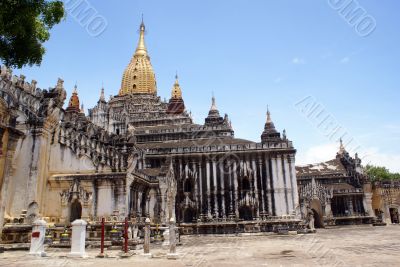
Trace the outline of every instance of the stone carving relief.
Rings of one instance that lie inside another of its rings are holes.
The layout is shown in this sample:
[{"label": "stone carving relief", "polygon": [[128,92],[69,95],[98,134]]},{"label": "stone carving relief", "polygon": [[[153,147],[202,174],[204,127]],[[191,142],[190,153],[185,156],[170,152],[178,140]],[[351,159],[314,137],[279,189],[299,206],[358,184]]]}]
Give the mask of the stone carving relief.
[{"label": "stone carving relief", "polygon": [[82,187],[80,185],[80,181],[77,179],[75,179],[68,190],[65,190],[60,193],[61,201],[61,205],[65,206],[77,199],[85,206],[88,206],[92,201],[92,192],[89,192]]}]

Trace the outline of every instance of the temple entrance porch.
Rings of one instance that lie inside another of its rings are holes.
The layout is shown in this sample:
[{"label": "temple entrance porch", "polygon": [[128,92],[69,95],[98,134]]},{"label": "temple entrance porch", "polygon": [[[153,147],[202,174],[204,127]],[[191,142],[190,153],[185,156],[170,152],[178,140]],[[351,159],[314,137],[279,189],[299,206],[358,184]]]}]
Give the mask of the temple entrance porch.
[{"label": "temple entrance porch", "polygon": [[315,228],[324,228],[324,222],[323,218],[324,214],[322,205],[321,204],[320,200],[316,199],[313,199],[310,204],[310,207],[313,213],[315,222],[314,224]]}]

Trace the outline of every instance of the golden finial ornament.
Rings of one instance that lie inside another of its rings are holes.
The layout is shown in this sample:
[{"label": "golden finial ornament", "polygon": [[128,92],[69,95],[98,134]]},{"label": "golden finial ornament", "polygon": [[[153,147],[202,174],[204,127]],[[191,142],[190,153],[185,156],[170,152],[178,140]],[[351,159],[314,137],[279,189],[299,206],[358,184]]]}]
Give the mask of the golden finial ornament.
[{"label": "golden finial ornament", "polygon": [[150,94],[157,95],[156,81],[155,76],[150,60],[146,46],[145,41],[145,30],[146,28],[142,18],[139,30],[139,38],[136,50],[130,62],[124,72],[122,80],[121,87],[119,94],[120,96],[130,94]]}]

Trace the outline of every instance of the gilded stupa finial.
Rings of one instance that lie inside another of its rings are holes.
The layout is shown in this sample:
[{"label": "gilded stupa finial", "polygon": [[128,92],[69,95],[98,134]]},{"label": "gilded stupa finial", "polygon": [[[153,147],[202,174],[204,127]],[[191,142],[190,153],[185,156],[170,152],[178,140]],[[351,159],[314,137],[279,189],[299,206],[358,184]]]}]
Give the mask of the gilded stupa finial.
[{"label": "gilded stupa finial", "polygon": [[140,32],[139,41],[136,50],[135,55],[138,56],[142,56],[147,55],[147,47],[146,49],[144,34],[145,36],[145,26],[143,18],[143,13],[142,16],[142,21],[140,27]]},{"label": "gilded stupa finial", "polygon": [[181,99],[182,97],[182,91],[180,87],[179,82],[178,74],[177,71],[175,77],[175,81],[172,91],[172,98],[175,99]]},{"label": "gilded stupa finial", "polygon": [[124,71],[122,79],[121,86],[119,93],[120,96],[131,94],[144,94],[157,95],[157,87],[155,75],[153,69],[151,65],[150,59],[145,43],[145,25],[142,17],[142,21],[139,29],[140,29],[138,44],[133,57],[132,57],[130,62]]}]

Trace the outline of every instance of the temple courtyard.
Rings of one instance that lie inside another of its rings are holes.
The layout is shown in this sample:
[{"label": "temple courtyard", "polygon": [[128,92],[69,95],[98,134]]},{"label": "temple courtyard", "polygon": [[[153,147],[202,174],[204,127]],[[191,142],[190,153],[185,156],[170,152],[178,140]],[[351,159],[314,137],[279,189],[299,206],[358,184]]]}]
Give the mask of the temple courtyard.
[{"label": "temple courtyard", "polygon": [[47,258],[40,258],[27,255],[27,251],[7,251],[0,254],[0,266],[54,266],[58,267],[75,266],[160,266],[164,267],[171,266],[301,266],[400,266],[400,225],[390,225],[386,227],[358,226],[339,227],[328,229],[319,229],[317,234],[290,236],[266,235],[216,236],[184,236],[181,240],[182,245],[177,247],[179,257],[176,261],[167,259],[167,250],[152,244],[151,248],[152,258],[144,256],[142,250],[137,250],[135,255],[127,259],[118,258],[118,251],[107,251],[109,258],[105,259],[94,258],[100,251],[92,249],[87,250],[88,258],[84,259],[72,259],[67,257],[69,250],[47,249]]}]

